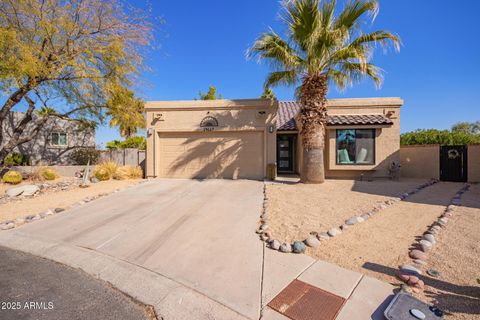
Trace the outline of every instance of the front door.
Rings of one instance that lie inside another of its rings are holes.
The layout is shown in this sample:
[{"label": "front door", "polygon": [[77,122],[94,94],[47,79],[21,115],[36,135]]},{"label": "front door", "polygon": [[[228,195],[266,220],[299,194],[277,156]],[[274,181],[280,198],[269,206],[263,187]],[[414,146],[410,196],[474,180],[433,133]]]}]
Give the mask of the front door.
[{"label": "front door", "polygon": [[467,181],[467,146],[441,146],[440,151],[440,178],[442,181],[465,182]]},{"label": "front door", "polygon": [[283,173],[294,173],[294,153],[295,135],[277,135],[277,162],[278,172]]}]

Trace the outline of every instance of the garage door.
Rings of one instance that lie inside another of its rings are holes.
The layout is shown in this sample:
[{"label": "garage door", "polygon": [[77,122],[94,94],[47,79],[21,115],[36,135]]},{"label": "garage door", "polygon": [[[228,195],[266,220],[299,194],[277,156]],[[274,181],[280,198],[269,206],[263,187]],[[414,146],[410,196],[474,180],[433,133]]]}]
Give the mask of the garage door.
[{"label": "garage door", "polygon": [[233,178],[264,179],[264,143],[263,132],[217,132],[169,133],[159,133],[158,161],[157,166],[160,177],[181,178]]}]

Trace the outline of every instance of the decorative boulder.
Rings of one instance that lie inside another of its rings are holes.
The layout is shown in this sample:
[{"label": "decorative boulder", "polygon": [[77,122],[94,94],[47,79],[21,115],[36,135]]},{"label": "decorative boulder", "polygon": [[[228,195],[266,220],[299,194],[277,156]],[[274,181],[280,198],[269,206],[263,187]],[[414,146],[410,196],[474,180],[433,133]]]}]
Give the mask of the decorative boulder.
[{"label": "decorative boulder", "polygon": [[434,235],[428,233],[423,236],[423,239],[429,242],[433,245],[436,243],[436,240]]},{"label": "decorative boulder", "polygon": [[293,244],[293,245],[292,249],[294,253],[304,253],[306,248],[304,243],[300,241],[295,241]]},{"label": "decorative boulder", "polygon": [[327,233],[330,237],[334,237],[339,234],[340,234],[340,231],[338,229],[334,228],[330,229]]},{"label": "decorative boulder", "polygon": [[8,189],[4,192],[10,197],[14,197],[22,195],[23,196],[32,196],[36,193],[40,191],[39,187],[35,185],[23,185],[25,186],[21,186],[13,188]]},{"label": "decorative boulder", "polygon": [[312,236],[310,237],[305,240],[305,244],[309,246],[310,247],[316,247],[320,245],[320,242],[316,237]]},{"label": "decorative boulder", "polygon": [[291,245],[287,243],[283,243],[280,247],[280,251],[286,253],[291,253],[292,251],[292,247]]},{"label": "decorative boulder", "polygon": [[409,256],[413,259],[423,260],[424,261],[428,259],[427,255],[423,252],[419,250],[415,249],[411,251],[410,250]]},{"label": "decorative boulder", "polygon": [[271,240],[269,244],[270,248],[275,250],[279,250],[281,245],[281,243],[277,240]]}]

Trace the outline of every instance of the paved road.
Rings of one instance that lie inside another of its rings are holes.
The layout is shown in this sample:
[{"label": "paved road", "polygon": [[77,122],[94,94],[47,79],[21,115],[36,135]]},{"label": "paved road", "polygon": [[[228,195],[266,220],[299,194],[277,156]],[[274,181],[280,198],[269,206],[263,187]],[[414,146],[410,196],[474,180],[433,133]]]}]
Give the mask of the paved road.
[{"label": "paved road", "polygon": [[0,319],[4,320],[15,319],[83,319],[87,320],[151,319],[146,312],[146,308],[140,305],[122,293],[102,281],[93,278],[80,270],[71,268],[52,261],[3,247],[0,247]]}]

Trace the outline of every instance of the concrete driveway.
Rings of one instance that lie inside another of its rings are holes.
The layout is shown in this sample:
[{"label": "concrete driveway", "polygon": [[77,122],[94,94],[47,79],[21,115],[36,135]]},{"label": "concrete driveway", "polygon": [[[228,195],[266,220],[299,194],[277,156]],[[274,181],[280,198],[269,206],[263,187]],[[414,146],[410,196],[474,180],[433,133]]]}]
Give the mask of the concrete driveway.
[{"label": "concrete driveway", "polygon": [[142,301],[156,306],[160,315],[175,314],[175,319],[186,318],[259,319],[261,299],[263,246],[254,233],[262,204],[264,183],[256,181],[204,180],[154,180],[117,193],[62,214],[0,234],[0,243],[84,269],[108,281]]}]

